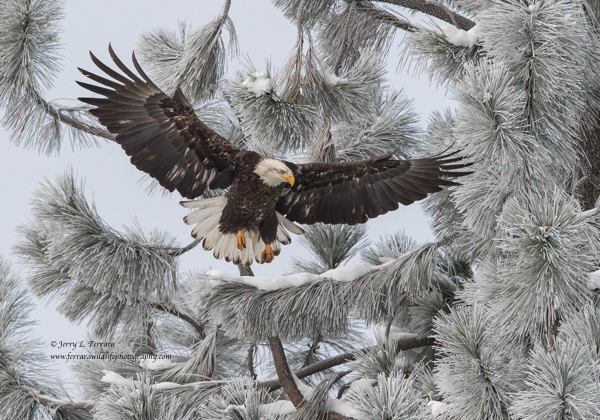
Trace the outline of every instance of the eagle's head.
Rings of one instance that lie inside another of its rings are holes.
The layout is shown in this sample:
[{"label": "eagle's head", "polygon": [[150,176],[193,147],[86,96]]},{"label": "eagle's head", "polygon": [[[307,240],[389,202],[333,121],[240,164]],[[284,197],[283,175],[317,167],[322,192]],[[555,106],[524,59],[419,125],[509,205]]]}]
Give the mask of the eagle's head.
[{"label": "eagle's head", "polygon": [[273,187],[277,187],[283,183],[287,183],[293,186],[295,180],[291,169],[281,161],[270,158],[263,158],[257,165],[254,171],[266,185]]}]

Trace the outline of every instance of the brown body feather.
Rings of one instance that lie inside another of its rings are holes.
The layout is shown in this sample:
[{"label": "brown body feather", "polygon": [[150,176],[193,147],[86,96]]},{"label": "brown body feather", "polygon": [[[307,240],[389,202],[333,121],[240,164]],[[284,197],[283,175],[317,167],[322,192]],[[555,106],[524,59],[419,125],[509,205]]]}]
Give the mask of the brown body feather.
[{"label": "brown body feather", "polygon": [[[256,153],[237,148],[200,121],[195,114],[193,108],[178,88],[172,98],[163,93],[143,71],[133,55],[133,62],[139,76],[127,68],[109,47],[112,59],[124,75],[110,68],[91,55],[93,62],[114,81],[80,69],[84,75],[106,87],[78,82],[81,86],[105,98],[79,98],[96,107],[90,111],[111,132],[137,168],[153,177],[168,191],[177,190],[183,197],[191,199],[198,197],[207,189],[229,189],[226,194],[227,202],[220,215],[218,229],[222,234],[233,234],[239,231],[257,232],[262,247],[275,241],[284,223],[289,230],[301,233],[300,229],[278,219],[277,212],[296,222],[306,224],[321,223],[354,225],[397,209],[399,204],[408,205],[448,186],[458,184],[445,178],[464,176],[472,173],[455,171],[470,166],[454,154],[440,155],[424,159],[394,160],[391,156],[346,163],[313,163],[299,165],[285,161],[296,179],[292,188],[284,189],[284,184],[275,187],[265,184],[254,170],[263,157]],[[241,257],[229,253],[225,256],[237,262]],[[188,207],[202,207],[199,203]]]},{"label": "brown body feather", "polygon": [[258,231],[264,243],[269,244],[275,242],[278,223],[275,208],[275,204],[284,189],[284,185],[275,188],[264,184],[253,170],[261,159],[260,155],[255,153],[247,156],[227,195],[229,199],[223,211],[219,224],[222,233],[233,233],[245,229]]}]

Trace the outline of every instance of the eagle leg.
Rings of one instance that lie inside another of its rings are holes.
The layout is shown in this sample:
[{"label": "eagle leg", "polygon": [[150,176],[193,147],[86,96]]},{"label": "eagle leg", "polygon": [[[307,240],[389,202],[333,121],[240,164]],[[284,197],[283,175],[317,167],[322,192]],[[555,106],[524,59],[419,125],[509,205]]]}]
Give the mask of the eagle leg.
[{"label": "eagle leg", "polygon": [[265,247],[265,249],[262,253],[261,256],[264,262],[270,263],[273,261],[274,257],[274,253],[272,248],[268,243]]},{"label": "eagle leg", "polygon": [[246,240],[241,230],[239,231],[238,232],[236,241],[236,245],[239,250],[244,250],[242,249],[246,248]]}]

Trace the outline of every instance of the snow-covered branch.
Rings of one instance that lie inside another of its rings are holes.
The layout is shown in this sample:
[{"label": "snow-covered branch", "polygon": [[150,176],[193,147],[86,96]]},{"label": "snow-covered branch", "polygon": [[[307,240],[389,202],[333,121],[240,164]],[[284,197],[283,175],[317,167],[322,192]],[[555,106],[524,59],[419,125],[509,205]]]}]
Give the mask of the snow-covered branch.
[{"label": "snow-covered branch", "polygon": [[342,282],[351,282],[367,274],[381,269],[391,263],[391,261],[384,264],[375,266],[367,263],[360,263],[329,270],[320,275],[308,273],[301,273],[283,276],[268,277],[240,276],[234,275],[218,270],[211,270],[205,273],[209,286],[217,286],[223,284],[222,282],[229,282],[249,285],[254,287],[259,290],[272,291],[307,285],[327,280]]}]

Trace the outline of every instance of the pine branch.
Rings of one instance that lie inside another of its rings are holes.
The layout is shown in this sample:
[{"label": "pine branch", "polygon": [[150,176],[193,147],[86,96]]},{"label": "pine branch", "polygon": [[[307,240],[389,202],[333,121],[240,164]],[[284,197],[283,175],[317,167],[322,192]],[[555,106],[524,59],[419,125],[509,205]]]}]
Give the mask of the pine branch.
[{"label": "pine branch", "polygon": [[[302,407],[302,403],[304,398],[297,387],[286,359],[285,352],[281,340],[277,337],[272,337],[268,339],[276,370],[279,381],[276,382],[281,384],[293,403],[298,408]],[[253,273],[250,267],[242,264],[237,264],[241,275],[248,275],[253,276]],[[248,352],[250,372],[252,376],[254,376],[253,372],[252,353],[254,346],[252,346]]]},{"label": "pine branch", "polygon": [[86,133],[92,135],[104,138],[108,140],[115,141],[115,135],[102,128],[102,127],[93,125],[69,115],[60,109],[56,108],[50,103],[38,92],[34,91],[33,93],[34,99],[39,106],[52,118],[56,118],[61,122],[73,128]]},{"label": "pine branch", "polygon": [[451,10],[443,4],[429,0],[375,0],[373,1],[397,5],[427,14],[449,23],[460,29],[467,31],[476,25],[475,22]]},{"label": "pine branch", "polygon": [[277,337],[272,337],[268,339],[277,375],[279,379],[277,382],[285,391],[296,408],[301,408],[303,405],[304,398],[298,389],[293,377],[286,358],[284,349],[280,339]]},{"label": "pine branch", "polygon": [[256,344],[251,344],[249,348],[248,349],[248,357],[247,355],[248,363],[248,369],[250,376],[253,380],[256,380],[257,376],[255,372],[254,365],[254,355],[256,347]]},{"label": "pine branch", "polygon": [[[296,371],[295,374],[299,379],[302,379],[309,376],[351,361],[356,360],[356,354],[369,349],[363,349],[358,351],[341,354],[312,364]],[[427,337],[429,338],[410,338],[399,340],[397,340],[397,350],[407,350],[420,347],[430,346],[435,344],[435,339]],[[271,392],[281,388],[280,380],[273,380],[256,383],[257,388],[267,388],[269,392]]]},{"label": "pine branch", "polygon": [[310,364],[310,360],[313,358],[323,338],[321,334],[319,333],[315,339],[314,339],[309,348],[309,350],[305,357],[302,367],[306,367]]},{"label": "pine branch", "polygon": [[168,251],[169,256],[179,256],[189,251],[194,248],[201,243],[202,239],[196,239],[188,245],[182,248],[178,247],[148,247],[148,249],[155,252],[160,251]]},{"label": "pine branch", "polygon": [[254,276],[253,272],[250,266],[247,266],[243,264],[239,264],[237,265],[240,273],[240,276]]},{"label": "pine branch", "polygon": [[69,411],[76,410],[90,410],[94,407],[94,403],[87,401],[66,401],[60,400],[44,395],[36,395],[37,401],[44,406],[53,410]]}]

